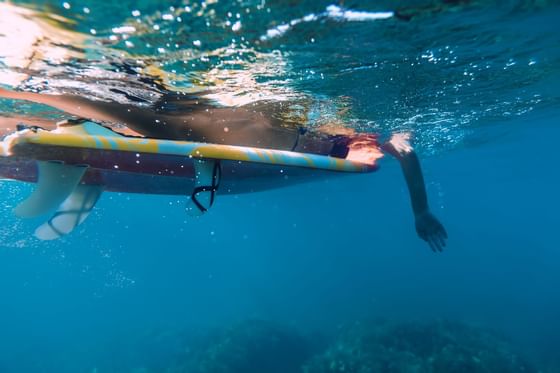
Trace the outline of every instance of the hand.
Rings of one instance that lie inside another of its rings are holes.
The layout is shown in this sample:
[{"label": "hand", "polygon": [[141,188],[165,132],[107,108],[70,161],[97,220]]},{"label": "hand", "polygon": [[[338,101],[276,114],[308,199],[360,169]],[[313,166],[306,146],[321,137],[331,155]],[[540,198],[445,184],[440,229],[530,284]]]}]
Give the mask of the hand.
[{"label": "hand", "polygon": [[394,149],[398,154],[403,155],[410,153],[413,149],[410,143],[411,133],[396,133],[391,136],[389,143]]},{"label": "hand", "polygon": [[421,239],[426,241],[434,252],[441,252],[446,245],[447,233],[444,227],[434,215],[429,211],[416,215],[416,219],[415,224],[417,233]]}]

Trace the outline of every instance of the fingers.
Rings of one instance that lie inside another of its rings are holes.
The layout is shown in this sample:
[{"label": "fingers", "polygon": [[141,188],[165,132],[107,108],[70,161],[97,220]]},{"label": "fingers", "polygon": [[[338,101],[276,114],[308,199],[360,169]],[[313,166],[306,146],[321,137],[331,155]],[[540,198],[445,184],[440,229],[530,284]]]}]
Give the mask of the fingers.
[{"label": "fingers", "polygon": [[443,247],[437,237],[438,236],[430,236],[429,239],[428,244],[429,242],[430,246],[434,252],[441,252],[443,251]]},{"label": "fingers", "polygon": [[418,233],[421,239],[427,242],[433,252],[441,252],[442,248],[439,239],[437,239],[437,235],[435,234],[431,234],[427,232],[421,231],[418,232]]},{"label": "fingers", "polygon": [[437,231],[432,234],[427,236],[425,240],[427,241],[431,248],[433,252],[442,252],[444,247],[446,246],[445,238],[446,239],[447,238],[447,234],[443,228],[442,226],[442,229]]},{"label": "fingers", "polygon": [[433,252],[437,252],[439,251],[437,245],[434,240],[433,241],[431,237],[428,237],[426,240]]}]

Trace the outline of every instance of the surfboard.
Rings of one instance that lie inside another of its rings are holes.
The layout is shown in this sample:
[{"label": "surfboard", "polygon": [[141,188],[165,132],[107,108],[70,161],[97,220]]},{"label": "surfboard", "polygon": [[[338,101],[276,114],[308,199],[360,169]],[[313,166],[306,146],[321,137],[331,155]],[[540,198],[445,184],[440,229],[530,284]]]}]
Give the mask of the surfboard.
[{"label": "surfboard", "polygon": [[50,131],[35,127],[23,127],[3,140],[0,145],[0,177],[38,183],[35,191],[15,208],[16,215],[26,218],[35,217],[55,211],[49,220],[34,232],[39,239],[54,239],[69,233],[85,220],[104,190],[146,193],[191,194],[186,211],[195,216],[204,214],[213,204],[216,194],[243,193],[296,183],[310,177],[317,179],[333,173],[342,174],[368,173],[378,169],[377,163],[367,164],[329,156],[272,149],[122,136],[111,129],[90,121],[81,120],[60,122],[55,130]]}]

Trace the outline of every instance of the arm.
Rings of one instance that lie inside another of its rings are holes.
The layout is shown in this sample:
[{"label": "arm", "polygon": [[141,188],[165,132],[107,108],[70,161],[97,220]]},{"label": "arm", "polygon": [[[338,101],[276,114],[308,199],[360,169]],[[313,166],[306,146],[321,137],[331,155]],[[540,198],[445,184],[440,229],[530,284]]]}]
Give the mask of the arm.
[{"label": "arm", "polygon": [[447,239],[447,234],[443,226],[434,215],[430,212],[425,187],[424,180],[419,160],[416,154],[408,141],[410,136],[407,134],[395,134],[389,141],[382,146],[383,149],[395,157],[399,162],[401,166],[408,188],[415,219],[416,230],[420,238],[426,241],[434,251],[441,251],[445,245],[445,239]]},{"label": "arm", "polygon": [[[201,98],[200,102],[172,93],[154,107],[143,107],[109,101],[94,100],[74,94],[63,94],[57,95],[6,90],[0,87],[0,98],[22,100],[47,105],[78,117],[110,124],[124,124],[127,130],[133,130],[132,135],[163,139],[206,142],[231,145],[248,146],[289,150],[293,147],[298,137],[297,127],[282,126],[281,122],[273,118],[264,111],[256,110],[255,106],[230,108],[211,106]],[[173,110],[159,109],[166,105],[173,106]],[[119,127],[119,132],[126,131]]]}]

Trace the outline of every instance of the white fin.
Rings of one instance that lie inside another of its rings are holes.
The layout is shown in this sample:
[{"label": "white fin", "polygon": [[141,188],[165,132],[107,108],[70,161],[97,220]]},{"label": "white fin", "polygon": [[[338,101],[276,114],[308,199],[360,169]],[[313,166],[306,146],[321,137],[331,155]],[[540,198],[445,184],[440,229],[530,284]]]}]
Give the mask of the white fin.
[{"label": "white fin", "polygon": [[22,202],[14,209],[14,213],[19,217],[28,218],[35,217],[46,213],[58,207],[73,191],[79,183],[88,166],[71,166],[59,163],[42,161],[38,161],[38,179],[36,189],[27,199]]},{"label": "white fin", "polygon": [[78,185],[66,200],[62,203],[53,216],[49,221],[38,227],[35,231],[35,235],[38,239],[45,240],[53,240],[69,233],[85,220],[92,210],[103,191],[101,186]]},{"label": "white fin", "polygon": [[188,214],[192,216],[198,216],[202,215],[212,206],[220,181],[221,171],[219,162],[214,160],[197,160],[194,162],[195,178],[195,187],[186,209]]}]

